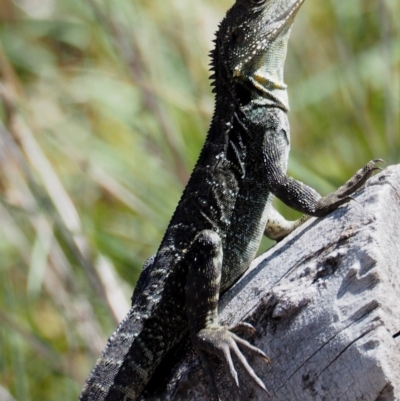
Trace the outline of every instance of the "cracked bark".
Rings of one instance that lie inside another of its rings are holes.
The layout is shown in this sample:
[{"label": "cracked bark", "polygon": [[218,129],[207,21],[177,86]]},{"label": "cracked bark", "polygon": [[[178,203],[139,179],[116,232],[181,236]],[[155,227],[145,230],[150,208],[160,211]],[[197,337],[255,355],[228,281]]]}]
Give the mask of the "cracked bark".
[{"label": "cracked bark", "polygon": [[[390,167],[369,180],[365,188],[354,196],[354,200],[322,219],[312,219],[263,255],[256,259],[244,277],[221,298],[220,321],[230,325],[243,320],[252,323],[258,330],[258,334],[249,340],[267,353],[271,360],[270,364],[249,357],[250,362],[271,393],[273,400],[379,401],[400,400],[400,272],[400,248],[400,165]],[[187,339],[170,355],[154,377],[143,400],[203,401],[211,399],[206,376]],[[221,401],[235,400],[235,396],[218,360],[213,360]],[[265,400],[265,395],[253,387],[243,372],[239,371],[239,376],[249,400]]]}]

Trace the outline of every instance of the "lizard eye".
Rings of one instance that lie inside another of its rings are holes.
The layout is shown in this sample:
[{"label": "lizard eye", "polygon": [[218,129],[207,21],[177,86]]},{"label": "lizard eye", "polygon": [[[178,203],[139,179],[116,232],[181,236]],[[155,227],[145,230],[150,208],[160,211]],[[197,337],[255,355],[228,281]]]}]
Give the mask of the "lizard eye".
[{"label": "lizard eye", "polygon": [[232,34],[232,38],[233,42],[240,44],[241,43],[244,41],[245,35],[243,31],[239,28],[237,28]]}]

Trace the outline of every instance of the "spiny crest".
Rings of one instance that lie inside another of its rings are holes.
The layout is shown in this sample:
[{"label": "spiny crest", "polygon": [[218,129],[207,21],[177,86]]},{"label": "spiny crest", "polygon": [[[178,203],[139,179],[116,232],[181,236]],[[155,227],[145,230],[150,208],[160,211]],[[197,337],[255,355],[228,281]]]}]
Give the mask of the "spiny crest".
[{"label": "spiny crest", "polygon": [[[216,93],[216,81],[217,77],[216,70],[216,50],[215,48],[209,52],[210,61],[209,66],[209,70],[212,74],[208,77],[211,81],[210,85],[213,89],[212,88],[212,93]],[[216,45],[217,40],[216,38],[212,40]]]}]

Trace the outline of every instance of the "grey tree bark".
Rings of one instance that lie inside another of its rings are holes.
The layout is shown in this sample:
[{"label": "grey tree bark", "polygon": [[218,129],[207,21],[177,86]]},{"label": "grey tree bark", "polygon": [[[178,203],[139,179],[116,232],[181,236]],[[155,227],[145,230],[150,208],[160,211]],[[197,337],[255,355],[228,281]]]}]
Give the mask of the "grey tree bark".
[{"label": "grey tree bark", "polygon": [[[220,321],[229,325],[244,321],[252,323],[257,329],[257,334],[249,341],[266,352],[270,359],[270,363],[248,357],[250,362],[271,393],[273,401],[333,401],[385,401],[400,400],[400,325],[400,165],[389,167],[369,180],[365,188],[356,194],[350,202],[322,219],[312,219],[252,263],[251,267],[244,277],[221,298]],[[161,367],[150,386],[153,391],[145,396],[144,400],[202,401],[211,399],[206,376],[188,341],[172,353],[166,364]],[[221,401],[235,400],[236,396],[225,376],[218,360],[213,360]],[[254,387],[243,371],[238,373],[246,391],[246,400],[266,400],[265,395]]]}]

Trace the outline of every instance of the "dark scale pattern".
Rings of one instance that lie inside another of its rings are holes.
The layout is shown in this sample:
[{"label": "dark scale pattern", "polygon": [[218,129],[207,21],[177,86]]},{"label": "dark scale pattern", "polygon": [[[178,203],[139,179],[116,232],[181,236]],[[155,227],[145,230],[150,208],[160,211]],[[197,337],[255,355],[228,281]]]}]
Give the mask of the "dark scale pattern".
[{"label": "dark scale pattern", "polygon": [[316,191],[286,174],[290,142],[290,130],[286,113],[289,109],[283,70],[289,34],[294,17],[304,0],[237,0],[220,25],[216,38],[216,48],[211,53],[212,86],[216,97],[214,116],[201,154],[156,255],[146,262],[132,298],[132,307],[126,318],[112,336],[89,377],[80,397],[80,401],[137,401],[153,373],[168,351],[189,331],[194,345],[210,378],[213,399],[217,399],[214,377],[208,358],[209,353],[219,356],[228,368],[226,372],[238,394],[242,394],[233,360],[242,367],[257,386],[267,391],[246,360],[239,347],[267,360],[264,353],[240,338],[236,333],[253,330],[251,326],[243,323],[232,328],[219,325],[217,312],[219,293],[234,283],[248,267],[257,250],[265,228],[268,236],[278,239],[288,234],[304,220],[290,224],[270,206],[273,194],[295,209],[314,216],[324,215],[350,199],[349,195],[362,186],[375,169],[376,161],[372,161],[359,171],[342,187],[328,197],[321,197]]}]

